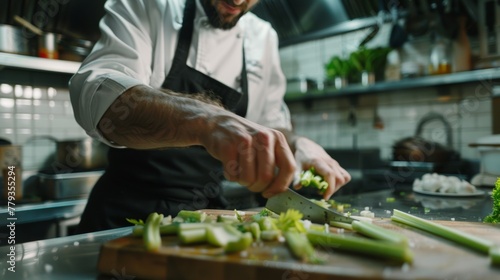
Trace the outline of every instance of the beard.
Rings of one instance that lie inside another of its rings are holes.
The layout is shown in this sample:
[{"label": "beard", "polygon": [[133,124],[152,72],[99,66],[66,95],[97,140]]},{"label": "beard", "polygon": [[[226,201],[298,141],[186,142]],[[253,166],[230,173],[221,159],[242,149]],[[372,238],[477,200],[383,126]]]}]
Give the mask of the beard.
[{"label": "beard", "polygon": [[[242,12],[232,18],[226,15],[220,13],[217,9],[217,4],[221,1],[227,3],[228,5],[232,5],[232,1],[224,0],[202,0],[201,2],[210,23],[212,27],[221,29],[226,30],[233,28],[237,23],[242,16],[247,12],[247,5],[242,6]],[[212,2],[213,1],[216,3],[212,4]]]}]

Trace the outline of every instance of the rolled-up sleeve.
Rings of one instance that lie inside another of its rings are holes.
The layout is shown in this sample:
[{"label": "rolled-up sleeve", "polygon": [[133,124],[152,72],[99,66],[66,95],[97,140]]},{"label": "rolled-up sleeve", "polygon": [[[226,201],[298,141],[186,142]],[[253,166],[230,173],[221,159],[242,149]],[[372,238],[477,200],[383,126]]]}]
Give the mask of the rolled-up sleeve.
[{"label": "rolled-up sleeve", "polygon": [[76,121],[85,130],[87,134],[108,144],[113,145],[103,137],[97,128],[99,122],[103,115],[115,100],[119,96],[128,89],[134,86],[142,84],[148,84],[151,74],[151,44],[148,16],[148,10],[143,1],[120,1],[110,0],[105,3],[106,14],[100,22],[101,37],[94,47],[90,55],[86,58],[77,72],[71,79],[69,83],[70,95]]}]

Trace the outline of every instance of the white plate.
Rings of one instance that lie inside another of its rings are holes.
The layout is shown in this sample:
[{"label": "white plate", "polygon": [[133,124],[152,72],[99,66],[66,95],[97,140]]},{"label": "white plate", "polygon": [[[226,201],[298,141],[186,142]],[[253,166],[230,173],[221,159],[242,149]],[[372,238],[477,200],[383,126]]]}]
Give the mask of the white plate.
[{"label": "white plate", "polygon": [[422,190],[419,188],[417,188],[413,187],[413,192],[420,194],[428,195],[432,196],[451,197],[470,197],[483,196],[487,193],[485,191],[479,190],[476,189],[476,192],[472,193],[449,193],[431,192]]}]

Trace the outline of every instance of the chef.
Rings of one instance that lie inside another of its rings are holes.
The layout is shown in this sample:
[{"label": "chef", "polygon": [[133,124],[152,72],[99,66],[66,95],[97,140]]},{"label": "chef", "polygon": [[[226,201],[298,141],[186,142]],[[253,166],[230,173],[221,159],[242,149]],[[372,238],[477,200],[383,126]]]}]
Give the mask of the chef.
[{"label": "chef", "polygon": [[268,198],[290,187],[297,171],[314,166],[330,185],[323,198],[328,198],[350,180],[350,175],[317,144],[310,140],[293,134],[288,110],[283,101],[285,78],[280,67],[277,34],[268,23],[249,12],[259,0],[108,0],[105,4],[106,12],[100,23],[101,38],[70,82],[70,93],[76,119],[89,135],[106,143],[111,147],[108,155],[109,165],[91,192],[78,229],[80,233],[130,225],[125,218],[145,219],[150,212],[156,212],[175,216],[181,209],[224,208],[227,204],[222,195],[220,184],[222,180],[234,181]]}]

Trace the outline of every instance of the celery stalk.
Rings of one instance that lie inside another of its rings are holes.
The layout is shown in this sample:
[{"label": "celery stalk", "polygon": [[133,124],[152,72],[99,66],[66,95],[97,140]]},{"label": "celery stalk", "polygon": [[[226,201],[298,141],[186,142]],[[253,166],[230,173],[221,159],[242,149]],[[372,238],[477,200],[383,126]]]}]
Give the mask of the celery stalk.
[{"label": "celery stalk", "polygon": [[357,232],[364,235],[378,240],[382,240],[394,243],[399,243],[404,245],[408,245],[408,240],[406,236],[402,235],[390,230],[381,227],[374,224],[362,221],[352,221],[352,229]]},{"label": "celery stalk", "polygon": [[213,226],[207,227],[207,242],[212,245],[214,246],[221,247],[225,247],[228,243],[232,241],[236,241],[241,237],[241,233],[239,232],[235,229],[235,231],[230,230],[230,226],[228,227],[221,226],[217,226]]},{"label": "celery stalk", "polygon": [[207,223],[182,223],[178,224],[178,231],[190,230],[197,229],[206,229],[206,228],[211,225]]},{"label": "celery stalk", "polygon": [[[179,224],[175,223],[171,223],[173,224],[161,225],[159,226],[159,230],[161,235],[170,235],[177,234],[179,226]],[[143,235],[144,227],[143,225],[135,225],[133,228],[132,235],[135,236],[141,236]]]},{"label": "celery stalk", "polygon": [[279,230],[275,230],[271,229],[269,230],[262,230],[260,234],[260,238],[265,241],[273,241],[278,240],[281,235],[281,231]]},{"label": "celery stalk", "polygon": [[309,240],[314,246],[318,247],[331,248],[336,250],[349,251],[355,253],[383,258],[403,263],[413,263],[413,254],[409,247],[404,245],[380,241],[372,240],[365,238],[329,233],[314,231],[308,231],[306,235]]},{"label": "celery stalk", "polygon": [[159,214],[155,212],[149,214],[145,223],[144,227],[143,238],[145,246],[147,251],[158,251],[161,246],[162,241],[159,229],[160,224],[163,218],[163,214]]},{"label": "celery stalk", "polygon": [[207,230],[204,228],[197,228],[199,229],[179,230],[178,236],[182,244],[189,244],[206,242],[207,238]]},{"label": "celery stalk", "polygon": [[490,248],[489,254],[491,262],[491,264],[496,266],[500,265],[500,247],[498,246],[494,246]]},{"label": "celery stalk", "polygon": [[345,229],[349,230],[353,230],[352,224],[342,222],[330,221],[330,226],[332,226]]},{"label": "celery stalk", "polygon": [[302,233],[291,231],[289,231],[284,233],[285,240],[288,247],[294,256],[296,258],[302,261],[309,263],[320,263],[324,261],[317,257],[316,252],[314,248],[308,239],[307,236]]},{"label": "celery stalk", "polygon": [[260,240],[261,232],[260,227],[257,222],[252,222],[249,227],[249,229],[251,233],[252,234],[254,239],[258,241]]},{"label": "celery stalk", "polygon": [[177,217],[182,218],[184,221],[189,222],[202,222],[206,219],[207,215],[205,212],[198,211],[182,210],[177,214]]},{"label": "celery stalk", "polygon": [[391,216],[391,220],[415,227],[441,237],[460,244],[485,254],[488,254],[490,249],[493,245],[492,241],[483,240],[477,237],[455,229],[448,227],[408,214],[394,208],[393,216]]},{"label": "celery stalk", "polygon": [[228,253],[239,252],[245,250],[250,247],[253,241],[253,238],[251,233],[249,232],[245,232],[236,240],[229,241],[224,248],[224,252]]}]

